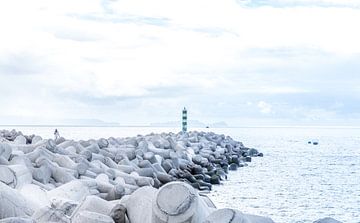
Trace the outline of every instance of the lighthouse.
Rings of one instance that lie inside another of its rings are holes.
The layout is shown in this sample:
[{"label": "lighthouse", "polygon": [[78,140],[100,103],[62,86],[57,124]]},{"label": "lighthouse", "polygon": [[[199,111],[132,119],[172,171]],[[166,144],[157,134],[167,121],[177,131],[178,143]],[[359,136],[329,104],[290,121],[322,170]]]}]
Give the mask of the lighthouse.
[{"label": "lighthouse", "polygon": [[187,131],[187,111],[185,107],[184,108],[182,112],[182,131],[185,132]]}]

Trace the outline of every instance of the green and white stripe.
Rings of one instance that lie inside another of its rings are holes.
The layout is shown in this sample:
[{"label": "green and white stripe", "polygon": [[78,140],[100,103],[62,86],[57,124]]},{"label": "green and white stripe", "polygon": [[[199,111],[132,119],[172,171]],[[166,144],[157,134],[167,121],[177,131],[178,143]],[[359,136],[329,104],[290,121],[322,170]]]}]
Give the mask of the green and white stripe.
[{"label": "green and white stripe", "polygon": [[184,108],[182,112],[182,131],[185,132],[187,131],[187,111],[185,107]]}]

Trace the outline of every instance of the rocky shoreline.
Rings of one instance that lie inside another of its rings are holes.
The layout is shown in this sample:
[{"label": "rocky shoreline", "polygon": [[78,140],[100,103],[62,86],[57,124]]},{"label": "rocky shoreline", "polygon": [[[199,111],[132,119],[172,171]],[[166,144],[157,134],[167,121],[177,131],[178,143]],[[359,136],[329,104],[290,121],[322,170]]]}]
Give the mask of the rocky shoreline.
[{"label": "rocky shoreline", "polygon": [[[254,148],[249,148],[227,136],[204,132],[148,134],[150,135],[122,138],[95,139],[75,141],[62,138],[52,139],[43,139],[39,136],[33,135],[28,136],[14,130],[10,131],[2,130],[0,134],[0,223],[21,222],[89,222],[102,222],[106,223],[117,222],[143,223],[182,222],[222,222],[269,223],[274,222],[269,218],[245,214],[233,209],[219,209],[200,191],[210,191],[213,184],[220,184],[221,180],[226,180],[228,171],[244,167],[253,157],[264,156]],[[325,218],[316,222],[337,222]]]}]

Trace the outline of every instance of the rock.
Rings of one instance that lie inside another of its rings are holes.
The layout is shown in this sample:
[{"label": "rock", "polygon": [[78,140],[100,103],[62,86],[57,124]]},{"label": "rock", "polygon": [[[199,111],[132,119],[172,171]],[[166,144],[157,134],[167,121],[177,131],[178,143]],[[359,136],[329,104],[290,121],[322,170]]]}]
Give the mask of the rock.
[{"label": "rock", "polygon": [[36,144],[41,141],[43,140],[41,136],[37,136],[37,135],[33,137],[31,143],[32,144]]},{"label": "rock", "polygon": [[34,212],[23,196],[17,191],[13,189],[1,182],[0,183],[0,219],[12,217],[22,217],[31,216]]},{"label": "rock", "polygon": [[133,193],[129,197],[125,202],[125,206],[127,211],[128,218],[131,223],[151,223],[152,214],[152,210],[153,200],[154,200],[156,195],[157,189],[147,186],[146,187],[142,187],[137,190]]},{"label": "rock", "polygon": [[58,198],[53,200],[53,202],[50,206],[46,206],[42,208],[35,212],[32,218],[36,220],[37,223],[57,222],[62,223],[71,223],[70,218],[73,213],[75,208],[76,208],[77,204],[76,202],[66,200],[58,199]]},{"label": "rock", "polygon": [[313,222],[315,223],[343,223],[332,218],[327,217],[327,218],[320,219],[316,221]]},{"label": "rock", "polygon": [[203,223],[225,223],[223,222],[232,223],[252,223],[245,215],[240,212],[230,209],[219,209],[210,214]]},{"label": "rock", "polygon": [[[85,184],[78,180],[74,180],[61,186],[57,188],[47,192],[47,194],[50,200],[56,198],[61,198],[74,201],[79,201],[83,200],[86,196],[91,195],[90,190],[91,188],[89,187]],[[96,186],[96,182],[93,187],[94,189]]]},{"label": "rock", "polygon": [[75,210],[79,204],[77,201],[73,201],[62,199],[54,199],[51,205],[51,206],[56,208],[57,209],[61,210],[65,216],[69,217],[73,215],[75,212]]},{"label": "rock", "polygon": [[161,165],[160,163],[154,163],[156,164],[152,164],[152,167],[157,171],[155,172],[160,172],[166,174],[167,173]]},{"label": "rock", "polygon": [[33,219],[29,218],[17,217],[9,217],[11,218],[0,219],[0,223],[36,223]]},{"label": "rock", "polygon": [[25,145],[27,141],[25,137],[23,135],[19,135],[14,139],[14,143],[17,144],[21,145]]},{"label": "rock", "polygon": [[209,215],[211,211],[208,207],[206,203],[200,198],[196,190],[189,185],[185,183],[177,182],[173,182],[165,185],[158,190],[156,197],[153,201],[152,210],[153,210],[152,217],[152,223],[164,223],[168,222],[179,223],[192,223],[203,222],[208,215]]},{"label": "rock", "polygon": [[216,175],[213,175],[210,180],[210,183],[213,184],[220,184],[220,177]]},{"label": "rock", "polygon": [[215,205],[207,195],[203,194],[199,194],[201,198],[206,204],[209,208],[214,209],[214,211],[216,210],[216,206]]},{"label": "rock", "polygon": [[258,152],[259,153],[256,149],[252,148],[250,148],[247,152],[249,156],[257,156]]},{"label": "rock", "polygon": [[235,163],[231,163],[229,167],[229,170],[234,171],[238,169],[238,165]]},{"label": "rock", "polygon": [[236,155],[232,155],[230,159],[230,163],[229,161],[230,164],[233,163],[238,165],[240,161],[238,156]]},{"label": "rock", "polygon": [[6,143],[0,143],[0,156],[6,159],[7,160],[9,160],[10,156],[12,152],[12,150],[11,146]]},{"label": "rock", "polygon": [[45,168],[50,170],[51,172],[51,177],[58,183],[65,184],[70,182],[74,180],[78,177],[78,173],[76,170],[72,170],[67,168],[60,167],[55,163],[44,157],[39,157],[35,162],[37,166],[45,166]]},{"label": "rock", "polygon": [[162,165],[162,166],[167,173],[169,173],[169,172],[173,167],[173,166],[169,160],[164,160],[161,165]]},{"label": "rock", "polygon": [[92,144],[88,146],[85,148],[85,149],[91,152],[96,154],[100,152],[100,146],[99,148],[98,144]]},{"label": "rock", "polygon": [[45,184],[49,183],[52,174],[52,170],[48,167],[44,165],[38,168],[34,168],[32,172],[33,179],[43,184]]},{"label": "rock", "polygon": [[245,216],[249,219],[251,223],[274,223],[274,221],[272,219],[265,217],[255,215],[245,214]]},{"label": "rock", "polygon": [[203,168],[200,166],[197,165],[193,167],[192,170],[192,174],[203,174]]},{"label": "rock", "polygon": [[209,215],[203,223],[221,223],[225,222],[232,223],[275,223],[269,218],[252,215],[243,214],[243,213],[237,210],[231,209],[225,208],[227,209],[220,209],[215,211]]},{"label": "rock", "polygon": [[13,172],[15,181],[14,184],[14,188],[16,188],[18,189],[22,187],[27,184],[30,184],[32,181],[32,174],[30,170],[25,166],[21,165],[8,165],[10,166],[6,166]]},{"label": "rock", "polygon": [[15,188],[16,184],[15,174],[13,172],[9,167],[4,165],[5,166],[0,166],[0,182],[5,184],[10,187]]},{"label": "rock", "polygon": [[109,143],[108,140],[107,140],[103,138],[102,138],[98,140],[97,143],[101,150],[102,149],[108,147]]},{"label": "rock", "polygon": [[36,211],[32,217],[37,223],[58,222],[56,223],[70,223],[70,221],[69,217],[65,215],[64,211],[47,206]]},{"label": "rock", "polygon": [[0,165],[9,165],[9,161],[3,157],[1,155],[0,157]]},{"label": "rock", "polygon": [[113,185],[115,186],[110,190],[105,198],[105,199],[109,201],[114,200],[120,199],[122,197],[126,194],[126,190],[124,186],[120,184],[115,184],[117,185]]},{"label": "rock", "polygon": [[83,211],[76,214],[71,222],[72,223],[114,223],[114,220],[109,216],[103,215],[98,213],[86,211]]},{"label": "rock", "polygon": [[111,211],[110,215],[114,221],[116,223],[125,223],[126,221],[126,208],[125,206],[121,204],[117,204]]},{"label": "rock", "polygon": [[154,170],[151,168],[141,168],[135,171],[141,176],[146,177],[154,177]]},{"label": "rock", "polygon": [[152,152],[146,152],[144,155],[144,159],[150,161],[152,163],[156,163],[157,161],[157,160],[154,153]]},{"label": "rock", "polygon": [[58,145],[66,141],[67,140],[63,137],[60,137],[55,140],[55,144]]},{"label": "rock", "polygon": [[170,183],[168,182],[174,181],[174,178],[170,175],[163,173],[157,173],[157,179],[163,184]]},{"label": "rock", "polygon": [[20,192],[28,203],[32,208],[35,211],[47,206],[50,206],[51,204],[47,196],[46,190],[43,189],[36,185],[32,184],[26,184],[28,185],[24,185],[19,192]]},{"label": "rock", "polygon": [[130,174],[130,173],[135,171],[135,168],[132,166],[122,165],[118,165],[118,166],[117,168],[123,172]]},{"label": "rock", "polygon": [[85,211],[98,213],[104,215],[110,215],[111,212],[115,205],[111,203],[96,196],[90,195],[91,196],[87,196],[80,205],[79,204],[75,211],[75,216],[77,212],[81,212]]},{"label": "rock", "polygon": [[[20,132],[13,131],[0,131],[0,140],[7,143],[0,143],[0,181],[4,186],[18,189],[27,203],[36,211],[35,217],[41,222],[56,221],[64,222],[75,221],[97,221],[102,215],[109,216],[114,204],[107,201],[120,199],[125,195],[131,195],[124,204],[131,222],[165,222],[169,220],[175,222],[202,222],[205,218],[214,208],[210,200],[201,198],[191,186],[200,190],[211,190],[212,184],[218,184],[227,178],[228,169],[235,170],[240,166],[246,166],[245,161],[251,161],[251,157],[263,155],[255,149],[246,148],[241,143],[223,135],[202,132],[149,134],[150,135],[124,138],[114,138],[82,141],[68,140],[63,138],[44,140],[38,135],[23,136]],[[115,222],[122,222],[127,221],[124,208],[120,206],[112,212]],[[176,198],[170,203],[164,197]],[[172,181],[182,181],[187,183],[174,182]],[[160,188],[158,191],[152,187]]]}]

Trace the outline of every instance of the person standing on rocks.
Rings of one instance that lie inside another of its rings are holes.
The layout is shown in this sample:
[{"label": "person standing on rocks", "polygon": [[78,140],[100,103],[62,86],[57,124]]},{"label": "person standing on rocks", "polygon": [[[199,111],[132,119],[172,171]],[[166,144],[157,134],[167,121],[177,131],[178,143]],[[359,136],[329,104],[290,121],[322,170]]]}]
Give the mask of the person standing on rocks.
[{"label": "person standing on rocks", "polygon": [[54,133],[55,139],[56,141],[59,137],[60,139],[60,137],[59,133],[57,129],[55,129]]}]

